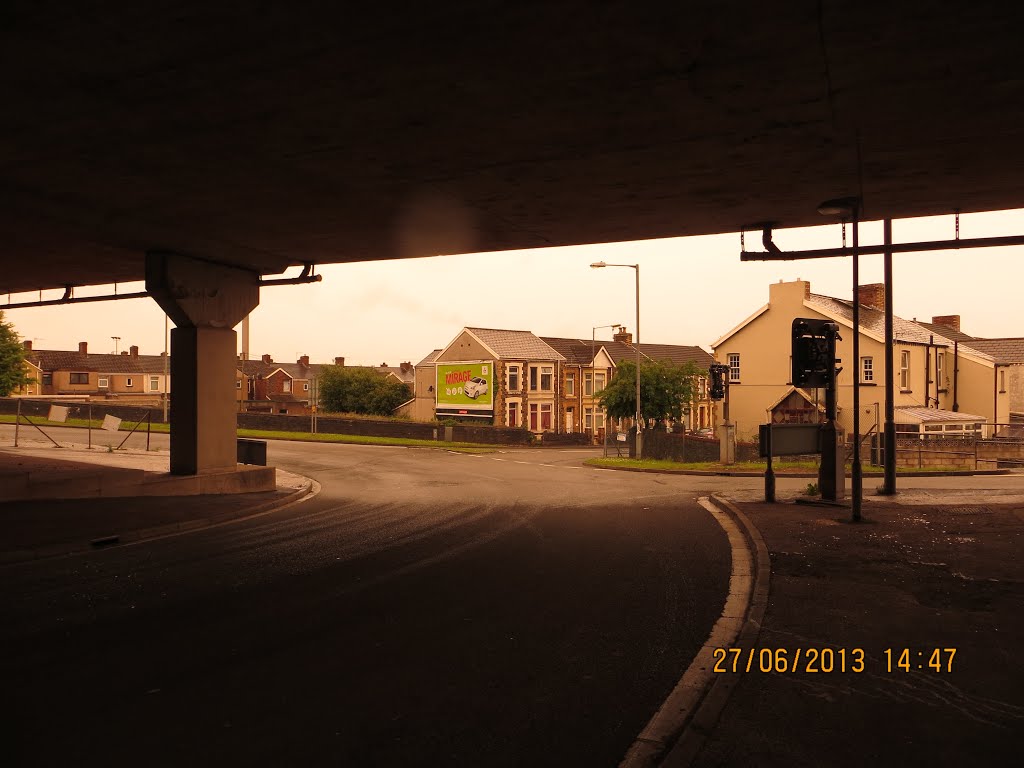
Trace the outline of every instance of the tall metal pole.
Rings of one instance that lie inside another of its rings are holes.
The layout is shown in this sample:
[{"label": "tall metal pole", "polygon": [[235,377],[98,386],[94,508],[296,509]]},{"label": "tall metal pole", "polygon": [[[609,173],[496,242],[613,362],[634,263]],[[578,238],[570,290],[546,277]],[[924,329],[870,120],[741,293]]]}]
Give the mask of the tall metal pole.
[{"label": "tall metal pole", "polygon": [[639,264],[633,265],[636,275],[636,349],[637,353],[636,370],[636,459],[642,458],[642,413],[640,397],[641,381],[640,369],[641,365],[640,336],[640,293]]},{"label": "tall metal pole", "polygon": [[884,436],[884,479],[880,493],[884,495],[896,494],[896,436],[894,416],[895,411],[894,398],[894,335],[893,312],[892,257],[892,219],[886,218],[883,223],[883,237],[886,248],[883,255],[884,275],[884,287],[885,357],[886,362],[885,375],[885,413]]},{"label": "tall metal pole", "polygon": [[859,203],[852,208],[853,239],[852,256],[853,288],[853,414],[853,449],[851,473],[852,520],[858,523],[861,519],[862,487],[862,470],[860,460],[860,350],[859,335],[860,331],[859,270]]},{"label": "tall metal pole", "polygon": [[[591,367],[592,375],[591,386],[592,438],[596,436],[596,425],[597,405],[596,396],[597,392],[596,387],[596,330],[606,328],[621,328],[621,324],[611,324],[603,326],[596,326],[592,327],[592,348]],[[608,432],[607,423],[607,416],[605,412],[605,422],[603,432],[603,456],[607,458],[607,436]],[[581,380],[581,398],[585,382]],[[581,367],[581,377],[583,376]],[[606,380],[606,387],[608,383]]]},{"label": "tall metal pole", "polygon": [[169,316],[165,314],[165,344],[163,366],[163,423],[167,424],[168,418],[168,409],[169,387],[168,366],[169,362],[168,349],[169,321]]}]

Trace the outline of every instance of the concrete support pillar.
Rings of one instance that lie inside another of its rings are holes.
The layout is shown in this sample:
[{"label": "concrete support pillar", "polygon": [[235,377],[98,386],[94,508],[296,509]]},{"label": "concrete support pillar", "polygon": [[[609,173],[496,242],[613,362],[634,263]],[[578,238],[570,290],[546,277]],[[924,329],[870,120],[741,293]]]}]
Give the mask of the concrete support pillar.
[{"label": "concrete support pillar", "polygon": [[236,436],[235,367],[236,333],[232,329],[185,327],[171,330],[171,372],[173,384],[170,429],[170,472],[177,475],[198,474],[204,471],[232,469],[236,466]]},{"label": "concrete support pillar", "polygon": [[177,327],[171,332],[171,357],[170,470],[172,474],[189,475],[234,469],[236,465],[236,402],[235,398],[236,334],[232,329],[259,304],[259,276],[252,272],[171,253],[151,252],[146,257],[146,288]]}]

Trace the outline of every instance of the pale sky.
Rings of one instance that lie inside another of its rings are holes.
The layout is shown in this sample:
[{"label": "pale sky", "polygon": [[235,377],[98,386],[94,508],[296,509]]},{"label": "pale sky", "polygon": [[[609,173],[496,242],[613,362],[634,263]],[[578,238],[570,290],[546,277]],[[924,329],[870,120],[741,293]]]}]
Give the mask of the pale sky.
[{"label": "pale sky", "polygon": [[[592,327],[620,323],[635,333],[635,271],[621,268],[590,269],[591,262],[640,263],[641,341],[706,347],[768,301],[768,284],[780,280],[809,279],[813,292],[848,299],[852,291],[850,258],[837,258],[789,262],[741,263],[739,234],[722,235],[321,266],[322,283],[265,288],[250,321],[250,355],[270,354],[276,362],[293,362],[306,353],[313,362],[331,362],[337,355],[354,365],[416,363],[434,349],[446,346],[464,326],[527,330],[541,336],[591,338]],[[894,310],[898,316],[929,321],[934,315],[961,314],[963,332],[982,337],[1024,336],[1024,247],[894,255]],[[88,341],[90,352],[113,352],[116,335],[120,351],[137,344],[144,355],[163,351],[164,315],[152,299],[137,300],[6,310],[6,320],[38,349],[76,349],[79,341]],[[961,216],[961,238],[1024,234],[1024,209]],[[894,242],[953,239],[954,216],[894,221]],[[776,231],[775,242],[784,250],[841,245],[839,224],[818,227]],[[861,283],[882,282],[882,256],[861,256]],[[867,222],[860,227],[862,244],[881,243],[881,222]],[[747,232],[747,250],[761,250],[760,232]],[[144,290],[143,283],[119,284],[118,292]],[[111,291],[109,287],[76,290],[76,295]],[[39,294],[18,294],[11,301],[35,299]],[[63,291],[50,291],[43,298],[58,298]],[[603,328],[596,336],[610,338],[611,331]]]}]

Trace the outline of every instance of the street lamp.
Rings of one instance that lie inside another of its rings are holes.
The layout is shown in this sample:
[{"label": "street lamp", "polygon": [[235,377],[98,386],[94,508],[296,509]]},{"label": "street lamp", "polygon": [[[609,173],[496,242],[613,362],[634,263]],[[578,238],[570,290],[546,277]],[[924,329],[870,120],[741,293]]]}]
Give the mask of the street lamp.
[{"label": "street lamp", "polygon": [[[840,216],[843,221],[850,220],[852,224],[852,272],[853,294],[852,298],[853,390],[853,448],[851,470],[851,501],[853,522],[861,521],[862,495],[862,469],[860,459],[860,369],[859,321],[860,317],[859,284],[859,214],[860,200],[854,196],[825,201],[818,206],[818,212],[825,216]],[[891,356],[886,364],[891,368],[892,362]]]},{"label": "street lamp", "polygon": [[622,267],[634,269],[636,274],[636,336],[635,343],[637,355],[636,368],[636,411],[635,415],[636,431],[636,458],[641,458],[642,448],[642,423],[640,395],[640,365],[641,361],[640,342],[640,295],[639,264],[610,264],[600,261],[590,264],[591,268]]},{"label": "street lamp", "polygon": [[[592,358],[591,356],[592,382],[591,402],[592,410],[592,428],[596,434],[596,413],[597,409],[596,402],[596,330],[607,328],[622,328],[621,324],[610,324],[608,325],[596,326],[592,327]],[[607,419],[604,428],[604,439],[603,456],[607,458]]]}]

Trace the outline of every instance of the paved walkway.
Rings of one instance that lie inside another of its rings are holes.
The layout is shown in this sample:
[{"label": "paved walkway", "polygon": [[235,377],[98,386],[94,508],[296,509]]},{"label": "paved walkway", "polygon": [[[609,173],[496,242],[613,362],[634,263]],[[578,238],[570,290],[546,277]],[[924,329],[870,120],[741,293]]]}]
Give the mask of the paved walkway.
[{"label": "paved walkway", "polygon": [[[163,536],[217,524],[265,512],[302,497],[312,488],[310,479],[278,469],[276,473],[276,490],[253,493],[189,496],[106,497],[20,500],[0,503],[0,563],[40,558]],[[123,473],[131,479],[141,473],[157,475],[168,472],[169,454],[165,451],[109,451],[105,448],[91,450],[75,445],[58,449],[31,441],[26,447],[0,449],[0,481],[30,473],[35,483],[92,484],[100,471],[109,482],[112,473]]]},{"label": "paved walkway", "polygon": [[[1006,764],[1019,761],[1019,737],[1024,728],[1024,495],[1012,480],[1008,489],[914,489],[892,498],[865,496],[864,523],[850,524],[849,509],[756,501],[748,493],[737,505],[760,532],[771,554],[770,600],[749,672],[745,672],[692,766],[950,766]],[[744,669],[753,649],[744,647],[737,658]],[[792,669],[798,650],[802,660]]]}]

